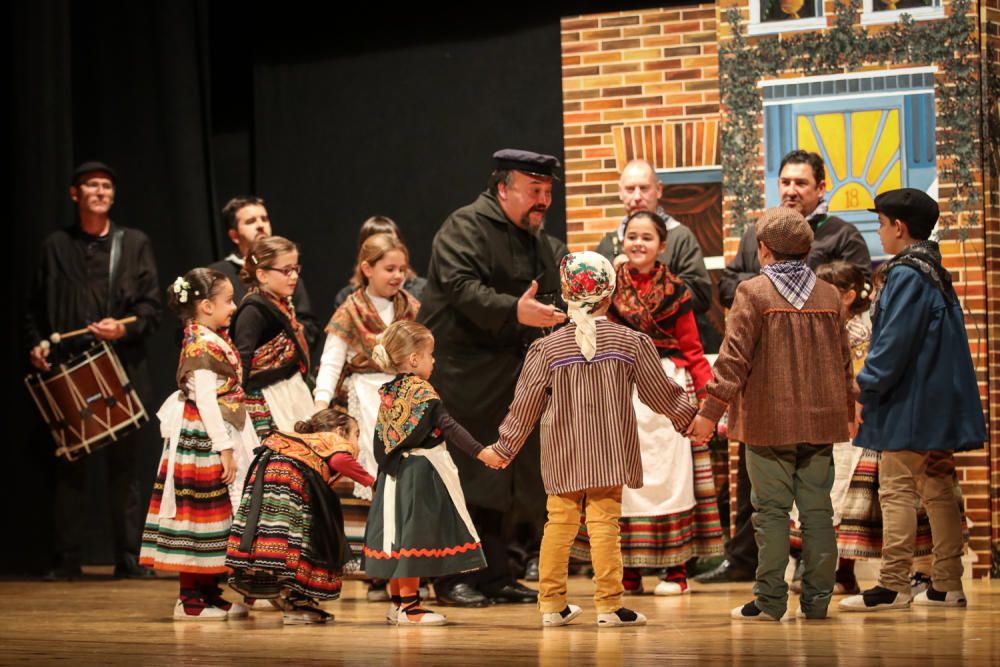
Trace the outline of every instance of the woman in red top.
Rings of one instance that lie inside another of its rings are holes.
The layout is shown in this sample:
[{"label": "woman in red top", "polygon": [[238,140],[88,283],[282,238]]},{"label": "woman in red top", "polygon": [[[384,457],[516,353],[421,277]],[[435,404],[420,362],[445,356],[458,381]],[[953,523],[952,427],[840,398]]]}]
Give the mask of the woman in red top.
[{"label": "woman in red top", "polygon": [[[685,563],[693,557],[722,554],[722,536],[708,447],[693,445],[673,428],[669,420],[646,407],[641,401],[634,400],[643,466],[644,487],[624,490],[622,498],[621,540],[626,593],[642,593],[641,569],[667,570],[653,592],[657,595],[679,595],[688,591]],[[623,245],[625,261],[617,262],[617,286],[607,318],[649,335],[660,354],[665,374],[683,387],[693,388],[692,401],[701,396],[712,374],[698,335],[690,295],[682,281],[656,259],[665,249],[667,230],[664,220],[655,213],[640,211],[630,216],[625,223]]]}]

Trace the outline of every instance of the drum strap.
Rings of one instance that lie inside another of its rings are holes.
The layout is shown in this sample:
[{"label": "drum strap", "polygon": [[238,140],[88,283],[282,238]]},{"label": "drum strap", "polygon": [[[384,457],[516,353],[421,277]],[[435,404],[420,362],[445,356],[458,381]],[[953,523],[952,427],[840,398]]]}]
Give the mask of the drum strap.
[{"label": "drum strap", "polygon": [[110,253],[108,290],[107,311],[109,314],[113,312],[114,305],[112,302],[117,271],[120,265],[123,243],[124,229],[116,226],[113,226]]}]

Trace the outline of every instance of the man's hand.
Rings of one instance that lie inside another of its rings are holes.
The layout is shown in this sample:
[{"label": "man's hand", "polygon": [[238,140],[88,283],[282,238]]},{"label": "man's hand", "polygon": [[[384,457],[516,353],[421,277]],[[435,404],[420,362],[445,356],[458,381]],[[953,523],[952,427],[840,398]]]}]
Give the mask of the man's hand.
[{"label": "man's hand", "polygon": [[490,446],[481,450],[477,457],[477,459],[484,463],[488,467],[499,470],[504,468],[508,465],[509,461],[501,456]]},{"label": "man's hand", "polygon": [[848,427],[849,435],[851,440],[855,439],[858,431],[858,425],[856,421],[848,421]]},{"label": "man's hand", "polygon": [[698,444],[706,443],[712,436],[715,430],[715,423],[705,417],[698,414],[691,423],[685,436]]},{"label": "man's hand", "polygon": [[236,467],[232,448],[220,451],[221,462],[223,467],[222,480],[223,483],[228,485],[234,483],[236,476]]},{"label": "man's hand", "polygon": [[123,337],[126,333],[125,326],[113,318],[104,318],[98,322],[92,323],[86,328],[99,340],[114,341]]},{"label": "man's hand", "polygon": [[30,363],[36,368],[43,371],[47,371],[51,369],[50,364],[46,361],[51,349],[46,345],[39,344],[32,348],[30,355]]},{"label": "man's hand", "polygon": [[566,315],[554,306],[543,304],[535,299],[538,288],[538,282],[533,280],[530,286],[522,295],[517,302],[517,320],[522,325],[541,328],[551,327],[566,321]]},{"label": "man's hand", "polygon": [[856,426],[860,425],[864,423],[862,416],[863,406],[861,403],[856,401],[855,404],[855,421]]}]

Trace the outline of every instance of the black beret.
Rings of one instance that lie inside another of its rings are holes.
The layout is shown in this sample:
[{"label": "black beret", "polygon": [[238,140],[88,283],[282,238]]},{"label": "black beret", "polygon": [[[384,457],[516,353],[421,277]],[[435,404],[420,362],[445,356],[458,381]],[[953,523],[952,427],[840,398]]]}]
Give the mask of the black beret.
[{"label": "black beret", "polygon": [[72,185],[77,185],[81,177],[87,173],[98,172],[105,172],[109,177],[113,184],[117,179],[115,171],[103,162],[97,161],[86,161],[75,168],[73,175],[73,180]]},{"label": "black beret", "polygon": [[509,170],[515,170],[548,178],[556,178],[555,170],[561,167],[559,160],[554,156],[516,149],[503,149],[493,153],[496,169]]},{"label": "black beret", "polygon": [[874,207],[867,210],[877,213],[883,213],[893,219],[897,219],[906,223],[912,235],[916,238],[927,238],[937,222],[940,212],[938,203],[923,191],[911,188],[902,188],[881,193],[874,199]]}]

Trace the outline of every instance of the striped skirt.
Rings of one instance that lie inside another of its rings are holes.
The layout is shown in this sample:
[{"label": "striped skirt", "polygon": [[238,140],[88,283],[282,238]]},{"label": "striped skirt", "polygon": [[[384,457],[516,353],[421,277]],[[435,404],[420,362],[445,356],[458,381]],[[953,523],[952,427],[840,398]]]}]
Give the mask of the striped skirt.
[{"label": "striped skirt", "polygon": [[[883,530],[882,515],[879,500],[879,472],[880,452],[864,449],[856,467],[845,497],[837,538],[840,557],[851,559],[880,559],[882,554],[882,536]],[[917,527],[914,557],[931,556],[933,544],[930,523],[921,505],[917,513]],[[968,544],[969,536],[961,492],[956,481],[955,495],[961,507],[964,541]]]},{"label": "striped skirt", "polygon": [[185,405],[175,460],[173,478],[176,507],[175,517],[169,518],[159,517],[169,459],[169,440],[165,446],[143,531],[140,564],[160,570],[208,574],[225,572],[226,544],[230,528],[232,511],[228,488],[222,481],[222,466],[219,454],[212,451],[212,445],[194,403],[189,401]]},{"label": "striped skirt", "polygon": [[342,517],[337,497],[315,473],[293,459],[265,450],[255,461],[229,536],[226,564],[233,570],[229,583],[232,588],[249,597],[275,598],[284,587],[309,597],[324,600],[338,599],[341,589],[341,568],[348,557],[342,530]]},{"label": "striped skirt", "polygon": [[260,390],[245,391],[243,403],[251,419],[258,438],[262,440],[276,429],[268,404]]},{"label": "striped skirt", "polygon": [[[624,567],[647,568],[659,568],[680,565],[694,557],[723,554],[723,537],[712,471],[710,451],[707,444],[692,446],[694,477],[695,506],[690,510],[653,517],[620,518],[622,559]],[[571,550],[571,559],[590,561],[589,539],[585,524],[581,523],[581,528]]]}]

